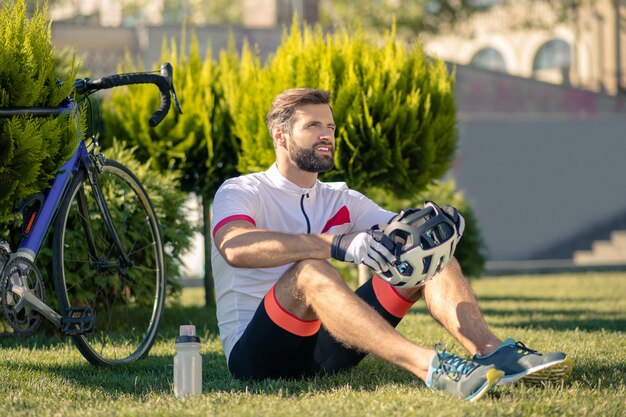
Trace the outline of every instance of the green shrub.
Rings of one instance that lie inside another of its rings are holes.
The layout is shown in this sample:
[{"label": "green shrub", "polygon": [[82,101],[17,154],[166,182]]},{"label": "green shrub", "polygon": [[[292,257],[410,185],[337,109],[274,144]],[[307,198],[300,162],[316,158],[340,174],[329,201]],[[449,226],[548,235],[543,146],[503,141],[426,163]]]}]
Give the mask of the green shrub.
[{"label": "green shrub", "polygon": [[[9,241],[15,251],[20,239],[21,217],[12,212],[14,201],[45,190],[63,162],[68,159],[76,148],[78,134],[85,130],[86,111],[80,111],[80,120],[73,115],[66,118],[43,118],[21,117],[10,119],[0,119],[0,188],[4,191],[0,196],[0,239]],[[30,20],[26,18],[23,0],[15,0],[4,4],[0,16],[0,96],[0,106],[56,106],[71,93],[72,83],[78,72],[74,53],[69,57],[66,52],[56,58],[50,41],[50,29],[46,16],[46,9],[39,9]],[[140,164],[134,156],[136,150],[111,141],[105,155],[126,165],[140,180],[151,198],[161,225],[166,253],[166,274],[170,294],[176,292],[179,286],[174,279],[181,276],[181,254],[190,248],[193,229],[184,216],[184,205],[187,195],[179,190],[180,174],[175,172],[158,173],[151,169],[150,162]],[[37,263],[46,283],[48,302],[56,307],[52,282],[52,240],[49,236],[37,258]],[[147,126],[147,117],[137,121],[138,126]],[[91,282],[84,282],[85,291],[96,286]],[[65,74],[61,78],[64,82],[60,84],[56,82],[61,72]]]},{"label": "green shrub", "polygon": [[[396,39],[393,28],[382,42],[370,41],[363,33],[343,31],[325,36],[320,28],[300,27],[294,23],[290,32],[285,32],[280,46],[266,64],[262,63],[257,50],[245,43],[239,54],[232,45],[221,52],[218,62],[213,61],[211,50],[202,61],[193,36],[189,56],[178,56],[177,49],[186,50],[186,43],[165,45],[162,59],[174,63],[175,84],[184,107],[184,113],[152,130],[141,124],[159,104],[150,86],[115,91],[105,106],[105,120],[109,134],[127,138],[129,145],[139,145],[138,156],[143,162],[151,158],[153,166],[163,172],[173,168],[183,169],[185,189],[200,191],[209,203],[220,182],[232,176],[266,169],[274,161],[274,150],[264,119],[274,96],[285,89],[305,86],[331,90],[334,117],[338,125],[337,136],[336,169],[321,178],[330,181],[341,180],[377,199],[381,189],[389,190],[388,199],[409,198],[401,208],[424,203],[414,197],[447,172],[454,155],[457,141],[456,108],[453,95],[454,81],[443,62],[426,57],[420,43],[408,48]],[[474,225],[470,207],[458,205],[468,222],[468,231],[457,254],[467,274],[476,275],[481,271],[480,233]],[[453,188],[437,202],[455,204]],[[381,196],[380,204],[388,204],[387,197]]]},{"label": "green shrub", "polygon": [[[47,8],[38,9],[31,18],[27,18],[24,0],[13,0],[3,3],[0,13],[0,96],[0,107],[47,107],[57,106],[71,93],[72,83],[78,70],[74,55],[69,66],[65,66],[63,74],[58,71],[51,39],[50,25],[47,19]],[[34,118],[25,116],[8,119],[0,119],[0,218],[0,224],[10,220],[15,201],[45,190],[60,167],[72,155],[77,143],[77,134],[82,128],[75,115],[65,117]]]},{"label": "green shrub", "polygon": [[[151,167],[163,172],[174,169],[182,171],[181,183],[184,190],[191,191],[201,195],[203,204],[203,220],[205,244],[205,284],[207,304],[214,304],[213,285],[210,264],[210,206],[214,193],[223,181],[237,174],[236,167],[238,143],[231,133],[233,125],[228,106],[224,102],[224,96],[221,78],[221,70],[211,58],[211,51],[206,52],[208,59],[202,61],[195,33],[190,41],[189,54],[185,55],[187,48],[186,37],[183,37],[180,56],[175,42],[168,48],[164,42],[161,60],[170,62],[174,69],[174,84],[184,108],[183,114],[175,116],[171,113],[156,129],[148,129],[145,121],[159,105],[153,86],[137,86],[131,89],[118,89],[104,105],[104,119],[109,136],[125,137],[130,145],[138,145],[137,154],[141,161],[151,160]],[[130,60],[126,65],[126,69],[137,68]],[[102,143],[108,143],[106,137]]]},{"label": "green shrub", "polygon": [[[202,60],[195,35],[191,39],[188,55],[178,54],[176,45],[163,45],[162,61],[169,61],[174,67],[174,82],[177,94],[183,106],[183,114],[179,115],[173,111],[154,129],[149,127],[146,121],[160,104],[160,99],[155,87],[151,85],[142,85],[114,90],[109,98],[103,103],[103,118],[107,133],[101,142],[107,147],[112,137],[125,138],[129,146],[137,146],[137,158],[142,161],[150,160],[153,169],[164,172],[174,169],[182,171],[181,184],[186,191],[193,191],[203,195],[210,201],[218,186],[226,179],[236,174],[237,143],[230,132],[233,124],[224,101],[219,69],[212,59]],[[138,65],[128,60],[123,67],[127,71],[139,69]],[[209,50],[207,56],[212,56]]]},{"label": "green shrub", "polygon": [[189,250],[191,246],[194,229],[186,218],[185,204],[187,199],[187,194],[179,189],[181,172],[175,171],[169,171],[158,173],[153,170],[149,161],[142,163],[138,161],[135,155],[137,148],[133,146],[129,148],[125,142],[113,140],[109,148],[104,153],[107,158],[118,161],[131,170],[137,177],[144,187],[151,200],[161,227],[162,237],[165,248],[165,254],[166,274],[168,286],[173,292],[178,291],[179,285],[176,280],[182,276],[181,269],[182,265],[181,260],[182,255]]},{"label": "green shrub", "polygon": [[224,90],[234,121],[233,133],[242,141],[237,169],[245,173],[267,168],[274,159],[273,145],[263,120],[275,95],[285,89],[295,87],[312,87],[330,90],[337,133],[335,163],[336,169],[322,176],[324,180],[344,180],[352,187],[366,192],[373,187],[382,187],[392,190],[396,196],[413,195],[446,172],[453,158],[457,142],[456,109],[453,94],[454,80],[442,61],[427,58],[420,43],[407,47],[397,40],[393,28],[381,42],[369,40],[363,33],[342,31],[324,35],[319,27],[313,29],[307,26],[302,29],[294,22],[290,33],[285,33],[280,47],[264,67],[260,68],[245,48],[240,63],[231,69],[237,73],[233,80],[224,80]]}]

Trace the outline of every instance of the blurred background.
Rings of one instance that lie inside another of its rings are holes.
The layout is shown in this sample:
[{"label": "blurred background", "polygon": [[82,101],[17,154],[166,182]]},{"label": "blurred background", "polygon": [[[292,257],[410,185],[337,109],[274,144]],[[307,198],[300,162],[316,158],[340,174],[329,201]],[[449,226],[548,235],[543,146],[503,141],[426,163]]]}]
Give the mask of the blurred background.
[{"label": "blurred background", "polygon": [[[320,25],[326,32],[357,25],[372,33],[381,33],[396,22],[398,36],[408,43],[422,42],[427,52],[446,61],[456,74],[456,96],[460,138],[455,162],[449,173],[474,209],[484,240],[488,272],[590,268],[620,268],[626,264],[626,113],[626,47],[626,0],[514,1],[482,0],[415,1],[379,0],[49,0],[53,44],[58,49],[75,48],[85,67],[97,70],[96,76],[114,73],[126,54],[142,60],[147,68],[158,66],[164,40],[181,38],[182,23],[195,29],[202,52],[210,48],[216,56],[232,36],[239,47],[246,38],[265,57],[278,47],[283,29],[292,23],[294,14],[302,21]],[[187,274],[191,277],[203,276],[202,238],[197,236],[197,249],[187,256]],[[197,200],[190,198],[191,213],[197,212]]]}]

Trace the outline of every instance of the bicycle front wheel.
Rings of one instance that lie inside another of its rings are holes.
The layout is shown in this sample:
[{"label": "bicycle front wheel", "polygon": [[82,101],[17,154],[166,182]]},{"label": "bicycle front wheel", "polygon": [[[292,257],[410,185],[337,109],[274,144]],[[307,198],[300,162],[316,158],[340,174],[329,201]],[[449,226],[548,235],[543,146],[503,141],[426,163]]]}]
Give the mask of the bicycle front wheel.
[{"label": "bicycle front wheel", "polygon": [[[72,336],[77,348],[91,364],[104,365],[130,362],[143,357],[147,354],[155,340],[164,305],[165,291],[164,256],[159,224],[150,199],[139,181],[125,166],[108,159],[102,167],[102,172],[97,174],[97,185],[91,183],[82,169],[73,178],[56,218],[53,251],[53,261],[55,289],[63,315],[68,313],[72,307],[92,307],[96,313],[95,329],[89,333]],[[107,223],[107,216],[113,221]],[[97,192],[98,185],[102,193]],[[111,226],[116,230],[112,234]]]}]

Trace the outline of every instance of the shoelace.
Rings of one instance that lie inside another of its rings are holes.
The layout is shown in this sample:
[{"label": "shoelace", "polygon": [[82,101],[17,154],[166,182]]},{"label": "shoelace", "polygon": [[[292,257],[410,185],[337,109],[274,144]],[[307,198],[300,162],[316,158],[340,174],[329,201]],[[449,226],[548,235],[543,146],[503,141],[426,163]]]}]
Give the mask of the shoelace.
[{"label": "shoelace", "polygon": [[539,352],[530,348],[526,347],[524,343],[520,341],[517,341],[515,345],[518,349],[519,354],[520,353],[523,353],[524,355],[531,354],[539,354]]},{"label": "shoelace", "polygon": [[443,372],[456,382],[462,377],[461,376],[470,374],[478,365],[477,363],[463,359],[455,355],[446,352],[445,344],[437,343],[435,349],[439,359],[439,364],[435,372],[439,373]]}]

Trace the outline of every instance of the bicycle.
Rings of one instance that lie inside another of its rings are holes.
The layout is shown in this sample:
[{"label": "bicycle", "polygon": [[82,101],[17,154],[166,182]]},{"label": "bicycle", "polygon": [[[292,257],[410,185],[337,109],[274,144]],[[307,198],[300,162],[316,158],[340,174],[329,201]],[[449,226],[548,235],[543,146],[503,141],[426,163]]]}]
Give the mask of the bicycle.
[{"label": "bicycle", "polygon": [[[149,196],[135,175],[121,163],[106,159],[99,149],[97,132],[81,138],[73,155],[61,168],[46,193],[28,198],[22,205],[23,223],[23,237],[18,249],[13,253],[7,242],[0,242],[0,293],[5,319],[17,335],[32,335],[45,317],[64,334],[71,336],[80,353],[94,366],[126,363],[145,357],[155,341],[164,306],[165,294],[165,273],[164,252],[159,223]],[[0,108],[0,117],[9,118],[24,115],[36,117],[59,117],[78,110],[84,99],[91,108],[90,95],[100,90],[134,84],[155,84],[160,90],[161,104],[149,121],[150,126],[155,127],[169,112],[172,96],[177,112],[182,113],[172,82],[173,69],[169,63],[163,63],[159,74],[148,72],[112,75],[93,80],[86,78],[76,80],[73,85],[74,95],[55,108]],[[59,313],[46,304],[42,276],[35,262],[47,235],[53,228],[53,274],[54,290],[59,306]]]}]

